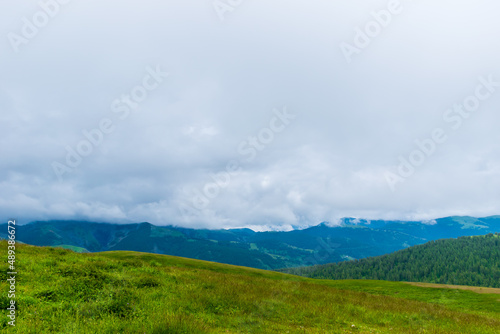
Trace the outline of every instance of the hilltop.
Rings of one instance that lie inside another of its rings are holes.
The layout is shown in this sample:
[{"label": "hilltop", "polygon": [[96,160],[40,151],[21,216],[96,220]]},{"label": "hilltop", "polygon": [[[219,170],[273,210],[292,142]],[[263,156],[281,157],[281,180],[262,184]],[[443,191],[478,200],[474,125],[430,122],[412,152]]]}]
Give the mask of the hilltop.
[{"label": "hilltop", "polygon": [[415,246],[386,255],[359,260],[309,267],[286,269],[285,272],[316,278],[331,279],[367,279],[434,283],[491,287],[500,288],[500,233],[482,236],[462,237],[455,239],[447,239],[432,241],[422,245]]},{"label": "hilltop", "polygon": [[[200,333],[419,333],[423,330],[434,333],[497,333],[500,328],[499,294],[480,294],[470,291],[419,287],[401,283],[374,281],[341,281],[315,280],[286,274],[169,256],[133,252],[75,253],[67,249],[18,245],[17,253],[18,281],[17,301],[20,308],[16,328],[7,328],[6,317],[2,317],[1,330],[15,333]],[[0,290],[7,291],[6,265],[2,265]],[[0,301],[3,310],[9,302],[6,294],[1,294]],[[2,240],[0,247],[5,250],[7,244]]]}]

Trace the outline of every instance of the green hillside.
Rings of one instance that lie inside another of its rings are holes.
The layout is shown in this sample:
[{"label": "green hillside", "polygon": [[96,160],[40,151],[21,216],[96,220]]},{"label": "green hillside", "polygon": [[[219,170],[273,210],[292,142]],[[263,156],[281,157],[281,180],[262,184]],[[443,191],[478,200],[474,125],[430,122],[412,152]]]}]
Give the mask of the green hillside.
[{"label": "green hillside", "polygon": [[[499,294],[480,294],[470,291],[418,287],[403,283],[375,281],[343,281],[317,280],[273,272],[162,255],[131,252],[77,253],[65,249],[17,245],[16,253],[17,275],[16,300],[19,308],[16,328],[7,325],[7,263],[1,265],[0,303],[4,313],[0,326],[1,332],[18,333],[256,333],[496,333],[500,330]],[[0,249],[6,253],[6,242],[2,240]]]},{"label": "green hillside", "polygon": [[465,237],[432,241],[425,244],[411,247],[388,255],[334,264],[289,269],[283,271],[314,278],[337,279],[366,279],[419,282],[492,287],[500,288],[500,233],[481,236]]}]

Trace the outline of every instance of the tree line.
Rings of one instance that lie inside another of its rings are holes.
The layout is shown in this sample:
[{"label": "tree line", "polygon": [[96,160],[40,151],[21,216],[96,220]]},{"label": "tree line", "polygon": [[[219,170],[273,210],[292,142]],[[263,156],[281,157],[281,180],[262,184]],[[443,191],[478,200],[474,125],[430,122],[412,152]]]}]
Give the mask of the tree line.
[{"label": "tree line", "polygon": [[314,278],[329,279],[366,279],[396,281],[423,282],[430,283],[493,287],[500,288],[500,233],[495,233],[482,236],[462,237],[455,239],[443,239],[412,247],[386,255],[325,265],[286,269],[282,271],[289,273]]}]

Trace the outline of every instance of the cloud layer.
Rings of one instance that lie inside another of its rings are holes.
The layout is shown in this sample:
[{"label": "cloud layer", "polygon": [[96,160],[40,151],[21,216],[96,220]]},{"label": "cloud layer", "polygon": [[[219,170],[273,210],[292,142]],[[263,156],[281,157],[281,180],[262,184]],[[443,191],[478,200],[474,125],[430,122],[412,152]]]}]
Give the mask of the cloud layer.
[{"label": "cloud layer", "polygon": [[[180,2],[144,1],[40,1],[25,2],[4,1],[0,15],[0,141],[0,210],[2,219],[82,219],[123,222],[138,221],[194,227],[221,228],[251,226],[264,229],[310,225],[347,216],[366,218],[431,219],[448,215],[487,215],[500,213],[500,67],[498,2],[492,0],[468,1],[314,1],[245,1],[238,2],[189,0]],[[448,140],[437,144],[409,176],[400,176],[401,164],[411,156],[439,128]],[[490,92],[474,109],[470,99],[481,84],[483,94]],[[388,174],[400,177],[391,189]],[[345,44],[358,50],[346,57]]]}]

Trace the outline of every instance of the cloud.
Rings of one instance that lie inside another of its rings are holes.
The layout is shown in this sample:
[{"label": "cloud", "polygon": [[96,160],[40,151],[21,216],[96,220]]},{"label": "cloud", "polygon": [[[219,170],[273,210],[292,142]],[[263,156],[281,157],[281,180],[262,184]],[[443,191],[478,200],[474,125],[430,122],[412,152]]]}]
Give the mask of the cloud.
[{"label": "cloud", "polygon": [[[193,0],[181,1],[70,1],[16,53],[7,39],[9,33],[23,34],[23,16],[30,20],[42,8],[37,3],[6,2],[0,17],[1,52],[0,73],[0,210],[3,219],[84,219],[120,222],[143,221],[192,227],[224,228],[249,226],[276,229],[310,225],[325,221],[335,222],[342,217],[432,220],[441,216],[463,214],[481,216],[500,213],[500,168],[499,133],[500,89],[471,114],[455,132],[443,118],[445,111],[474,93],[479,77],[492,75],[500,82],[498,63],[500,49],[495,42],[500,25],[495,15],[500,5],[492,0],[469,1],[400,1],[405,8],[348,64],[340,48],[341,42],[352,42],[358,28],[373,20],[372,12],[386,9],[388,1],[318,1],[313,4],[304,1],[244,2],[220,20],[210,1]],[[418,148],[414,141],[428,138],[435,127],[442,127],[450,138],[393,192],[386,182],[386,172],[398,170],[399,159]],[[76,150],[86,131],[97,129],[103,119],[113,120],[114,130],[60,181],[53,171],[53,161],[66,164],[67,146]],[[142,84],[148,68],[159,66],[170,75],[122,120],[111,104]],[[276,111],[284,108],[297,117],[278,132]],[[199,209],[193,203],[206,186],[217,194]],[[232,162],[239,167],[226,185],[223,178]],[[241,154],[241,147],[255,150],[255,158]]]}]

